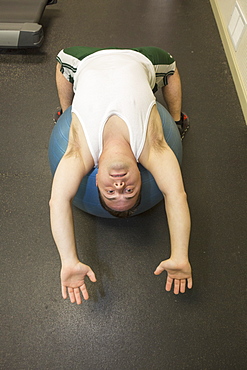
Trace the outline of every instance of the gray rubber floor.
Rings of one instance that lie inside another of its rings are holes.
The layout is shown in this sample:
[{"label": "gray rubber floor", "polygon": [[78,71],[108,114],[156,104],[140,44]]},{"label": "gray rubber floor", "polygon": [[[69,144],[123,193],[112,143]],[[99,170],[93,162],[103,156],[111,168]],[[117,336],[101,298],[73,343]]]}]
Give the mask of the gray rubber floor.
[{"label": "gray rubber floor", "polygon": [[[47,7],[41,21],[45,31],[45,41],[40,50],[0,50],[1,130],[0,142],[1,158],[1,313],[1,369],[8,370],[75,370],[242,370],[246,369],[246,254],[247,230],[246,203],[247,194],[246,147],[246,128],[228,65],[208,0],[138,0],[132,1],[114,0],[102,1],[60,0],[57,5]],[[194,288],[180,297],[164,291],[165,275],[154,276],[153,271],[159,263],[169,255],[169,242],[167,226],[162,203],[141,216],[127,220],[98,219],[75,209],[75,223],[79,254],[95,271],[98,279],[96,284],[88,284],[92,299],[78,306],[63,300],[60,293],[60,262],[50,231],[48,205],[51,181],[47,152],[53,114],[58,104],[54,75],[56,54],[62,48],[74,45],[131,47],[153,45],[169,50],[177,61],[183,83],[184,101],[183,108],[190,117],[191,128],[184,141],[183,173],[193,221],[190,249],[190,255],[194,276]]]}]

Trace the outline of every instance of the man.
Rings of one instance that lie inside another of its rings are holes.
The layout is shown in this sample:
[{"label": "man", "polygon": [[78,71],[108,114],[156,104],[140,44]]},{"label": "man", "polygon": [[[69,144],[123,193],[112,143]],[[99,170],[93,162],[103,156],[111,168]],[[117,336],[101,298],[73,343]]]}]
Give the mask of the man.
[{"label": "man", "polygon": [[88,299],[88,294],[84,279],[87,275],[91,281],[95,282],[96,278],[92,269],[78,260],[76,248],[71,202],[76,193],[82,178],[95,166],[99,166],[96,181],[101,199],[107,208],[119,215],[133,211],[138,203],[141,186],[141,179],[137,162],[143,165],[153,176],[164,197],[171,241],[171,258],[161,262],[154,273],[157,275],[166,269],[167,273],[166,291],[174,287],[174,293],[185,292],[186,286],[192,288],[191,267],[188,258],[188,250],[190,230],[190,216],[179,164],[174,154],[165,141],[161,122],[153,92],[158,88],[162,88],[164,98],[170,113],[180,127],[182,137],[188,126],[187,118],[181,111],[181,83],[174,59],[166,52],[158,48],[151,47],[131,49],[104,49],[76,47],[62,50],[57,57],[56,81],[62,112],[72,104],[72,119],[68,147],[57,168],[53,182],[50,204],[52,233],[59,252],[62,264],[61,274],[62,296],[67,299],[67,291],[71,302],[81,303],[81,293],[84,299]]}]

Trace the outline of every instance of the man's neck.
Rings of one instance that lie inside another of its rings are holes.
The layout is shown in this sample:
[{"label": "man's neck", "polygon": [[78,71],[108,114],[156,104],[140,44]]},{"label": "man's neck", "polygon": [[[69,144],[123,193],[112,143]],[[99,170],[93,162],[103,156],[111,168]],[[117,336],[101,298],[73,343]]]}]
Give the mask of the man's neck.
[{"label": "man's neck", "polygon": [[124,121],[120,118],[115,115],[110,117],[105,125],[103,136],[103,150],[100,159],[100,161],[107,159],[121,160],[128,159],[132,161],[135,161],[134,155],[131,149],[129,138],[129,133],[128,128]]},{"label": "man's neck", "polygon": [[103,145],[113,145],[114,142],[118,142],[121,146],[123,143],[123,145],[127,143],[129,145],[130,141],[128,128],[126,124],[121,118],[116,115],[112,115],[107,121],[104,128],[103,135]]}]

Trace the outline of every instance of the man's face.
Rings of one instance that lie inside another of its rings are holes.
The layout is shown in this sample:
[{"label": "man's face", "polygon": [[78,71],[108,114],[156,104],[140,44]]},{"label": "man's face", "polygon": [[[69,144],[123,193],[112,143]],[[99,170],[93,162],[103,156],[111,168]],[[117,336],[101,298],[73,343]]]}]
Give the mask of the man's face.
[{"label": "man's face", "polygon": [[96,184],[106,205],[110,208],[114,210],[121,211],[129,210],[134,206],[137,201],[138,197],[141,187],[141,179],[140,172],[136,164],[134,165],[130,165],[123,163],[119,162],[115,163],[114,162],[109,165],[99,167],[98,173],[96,176]]}]

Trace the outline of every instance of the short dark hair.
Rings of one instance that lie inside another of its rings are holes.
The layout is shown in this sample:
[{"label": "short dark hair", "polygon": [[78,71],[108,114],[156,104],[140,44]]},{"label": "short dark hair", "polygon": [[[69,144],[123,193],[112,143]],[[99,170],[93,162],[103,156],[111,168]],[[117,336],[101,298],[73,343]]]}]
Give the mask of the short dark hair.
[{"label": "short dark hair", "polygon": [[137,199],[137,200],[133,207],[132,207],[128,210],[124,211],[120,211],[114,210],[107,206],[99,190],[99,188],[97,188],[98,190],[99,198],[101,206],[112,215],[119,218],[127,218],[133,215],[134,213],[137,209],[141,201],[141,188]]}]

